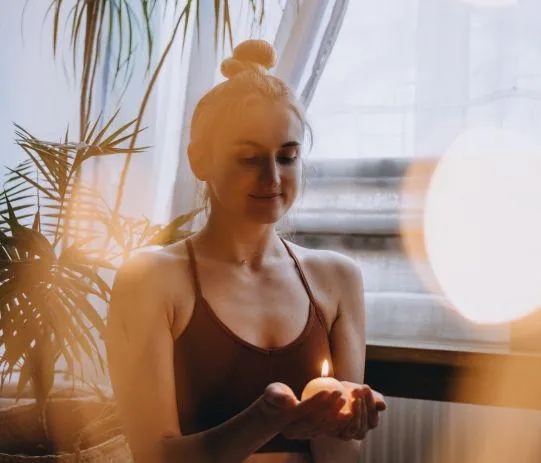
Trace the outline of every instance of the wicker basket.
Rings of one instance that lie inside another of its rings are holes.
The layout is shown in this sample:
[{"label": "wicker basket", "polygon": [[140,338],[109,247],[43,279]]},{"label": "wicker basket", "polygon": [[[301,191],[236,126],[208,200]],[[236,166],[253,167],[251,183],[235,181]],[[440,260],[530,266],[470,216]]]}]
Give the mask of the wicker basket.
[{"label": "wicker basket", "polygon": [[75,397],[48,400],[46,408],[47,424],[47,434],[42,425],[41,415],[35,403],[17,404],[0,410],[0,463],[15,462],[104,462],[125,462],[129,463],[133,461],[130,450],[125,437],[121,432],[113,401],[107,402],[94,397]]}]

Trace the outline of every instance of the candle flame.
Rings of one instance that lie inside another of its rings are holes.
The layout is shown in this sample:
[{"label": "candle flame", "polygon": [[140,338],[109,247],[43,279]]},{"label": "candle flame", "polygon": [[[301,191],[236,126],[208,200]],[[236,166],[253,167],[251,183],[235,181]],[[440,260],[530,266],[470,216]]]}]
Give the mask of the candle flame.
[{"label": "candle flame", "polygon": [[327,377],[329,373],[329,362],[326,360],[324,360],[322,364],[321,376],[323,377]]}]

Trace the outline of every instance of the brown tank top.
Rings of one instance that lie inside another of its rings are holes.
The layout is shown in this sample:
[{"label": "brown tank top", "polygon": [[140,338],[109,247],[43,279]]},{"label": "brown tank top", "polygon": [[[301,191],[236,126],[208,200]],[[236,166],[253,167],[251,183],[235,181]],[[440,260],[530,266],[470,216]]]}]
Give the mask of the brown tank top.
[{"label": "brown tank top", "polygon": [[[174,365],[176,393],[181,431],[185,436],[217,426],[245,409],[263,394],[265,387],[271,382],[282,382],[290,386],[299,399],[307,382],[320,375],[322,362],[327,359],[332,367],[328,333],[323,313],[316,302],[297,258],[283,239],[283,243],[293,260],[310,300],[308,319],[302,332],[295,340],[282,347],[265,349],[247,342],[231,331],[218,317],[203,296],[192,243],[188,237],[186,242],[195,289],[195,304],[191,318],[187,326],[174,345]],[[309,440],[290,440],[279,434],[255,452],[291,452],[310,453]]]}]

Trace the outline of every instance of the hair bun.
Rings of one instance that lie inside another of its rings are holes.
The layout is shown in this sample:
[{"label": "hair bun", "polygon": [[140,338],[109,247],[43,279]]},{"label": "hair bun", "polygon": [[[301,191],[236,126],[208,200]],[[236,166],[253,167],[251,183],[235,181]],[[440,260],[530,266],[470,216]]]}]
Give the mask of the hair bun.
[{"label": "hair bun", "polygon": [[277,55],[275,49],[271,44],[263,40],[252,39],[241,42],[233,51],[233,57],[225,59],[221,64],[221,72],[225,77],[230,78],[241,72],[249,70],[263,74],[268,70],[274,66],[277,60]]}]

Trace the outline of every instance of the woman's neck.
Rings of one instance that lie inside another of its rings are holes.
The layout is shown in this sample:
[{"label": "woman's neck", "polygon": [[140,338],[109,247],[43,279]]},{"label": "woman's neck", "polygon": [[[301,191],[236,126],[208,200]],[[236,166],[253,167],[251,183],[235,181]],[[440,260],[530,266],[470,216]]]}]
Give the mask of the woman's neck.
[{"label": "woman's neck", "polygon": [[256,268],[261,266],[263,262],[270,259],[283,257],[285,251],[273,224],[236,223],[220,221],[211,215],[207,223],[193,238],[199,247],[204,257],[212,258],[217,260],[245,265]]}]

